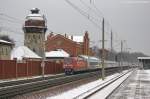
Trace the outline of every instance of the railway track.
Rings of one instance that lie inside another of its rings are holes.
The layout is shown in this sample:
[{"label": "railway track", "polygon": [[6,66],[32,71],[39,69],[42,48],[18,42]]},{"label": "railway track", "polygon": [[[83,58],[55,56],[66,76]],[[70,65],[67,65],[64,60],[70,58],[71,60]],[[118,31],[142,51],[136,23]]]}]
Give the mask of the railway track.
[{"label": "railway track", "polygon": [[65,76],[51,79],[43,80],[42,81],[38,81],[27,83],[16,85],[1,87],[0,90],[0,98],[8,98],[18,95],[31,92],[44,89],[49,87],[56,86],[58,85],[67,83],[78,80],[88,77],[95,76],[101,72],[89,72],[91,73],[76,74],[78,75]]},{"label": "railway track", "polygon": [[[116,77],[109,80],[96,86],[93,88],[83,93],[82,93],[79,95],[73,98],[74,99],[93,99],[93,94],[94,95],[101,91],[105,88],[108,87],[108,86],[116,81],[126,75],[128,77],[124,80],[122,80],[124,81],[119,84],[120,85],[128,78],[131,73],[133,73],[133,71],[131,70],[127,72],[118,76],[116,76]],[[112,92],[113,91],[116,89],[117,88],[113,89],[110,93],[109,92],[107,93],[108,95],[105,96],[104,94],[102,98],[99,94],[99,97],[101,97],[101,99],[107,99]],[[95,98],[94,99],[98,99],[96,98]],[[118,89],[118,86],[117,87]]]},{"label": "railway track", "polygon": [[[28,81],[25,80],[25,83],[24,80],[13,82],[8,83],[1,85],[0,90],[0,98],[7,98],[12,97],[18,95],[27,93],[40,90],[54,86],[55,86],[71,82],[75,81],[89,77],[96,76],[100,76],[101,72],[100,74],[101,71],[97,71],[95,72],[91,72],[79,74],[67,76],[63,75],[59,75],[55,76],[42,78],[32,79]],[[106,74],[109,75],[113,73],[114,73],[114,71],[116,72],[114,68],[106,68]],[[117,68],[116,70],[118,70]]]},{"label": "railway track", "polygon": [[61,74],[53,75],[47,76],[41,77],[43,76],[34,78],[29,78],[19,79],[6,81],[0,82],[0,88],[10,86],[22,84],[33,82],[45,80],[50,79],[61,77],[65,76],[65,74],[63,73]]}]

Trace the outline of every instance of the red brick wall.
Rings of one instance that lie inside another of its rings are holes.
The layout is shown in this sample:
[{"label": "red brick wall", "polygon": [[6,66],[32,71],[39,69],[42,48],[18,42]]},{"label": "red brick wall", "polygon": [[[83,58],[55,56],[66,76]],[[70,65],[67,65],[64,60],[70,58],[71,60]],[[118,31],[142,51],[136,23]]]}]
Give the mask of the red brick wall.
[{"label": "red brick wall", "polygon": [[0,79],[9,78],[15,78],[16,76],[16,61],[15,60],[9,61],[11,60],[0,60]]},{"label": "red brick wall", "polygon": [[23,77],[27,76],[27,63],[18,63],[17,66],[17,77]]},{"label": "red brick wall", "polygon": [[45,74],[52,74],[63,73],[64,72],[63,67],[63,63],[61,62],[57,63],[57,62],[46,61],[45,64]]},{"label": "red brick wall", "polygon": [[[17,63],[16,60],[0,60],[0,79],[7,79],[14,78],[23,77],[34,76],[38,76],[42,74],[42,72],[41,61],[34,61],[29,60],[22,63]],[[45,64],[45,74],[54,74],[61,73],[65,72],[63,70],[63,63],[61,62],[57,63],[57,62],[46,61]]]}]

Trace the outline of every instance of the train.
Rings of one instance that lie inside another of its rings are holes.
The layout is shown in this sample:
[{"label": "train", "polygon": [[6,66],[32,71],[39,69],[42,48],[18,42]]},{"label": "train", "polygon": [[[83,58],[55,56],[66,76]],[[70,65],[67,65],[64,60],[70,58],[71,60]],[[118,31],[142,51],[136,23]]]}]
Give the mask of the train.
[{"label": "train", "polygon": [[[102,64],[100,63],[102,63],[100,59],[95,57],[83,55],[79,55],[78,57],[68,57],[64,58],[64,63],[63,68],[66,75],[68,75],[73,74],[77,72],[90,71],[97,70],[102,68]],[[105,68],[116,67],[120,66],[120,63],[119,62],[111,61],[105,61],[104,66],[105,64]],[[121,66],[129,66],[129,63],[125,62],[122,62]]]}]

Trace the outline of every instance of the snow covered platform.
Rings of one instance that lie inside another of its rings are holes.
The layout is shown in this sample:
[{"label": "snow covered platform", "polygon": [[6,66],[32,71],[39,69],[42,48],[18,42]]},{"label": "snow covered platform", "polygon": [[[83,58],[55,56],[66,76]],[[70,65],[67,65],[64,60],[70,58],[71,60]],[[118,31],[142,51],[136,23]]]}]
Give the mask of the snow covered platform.
[{"label": "snow covered platform", "polygon": [[150,99],[150,70],[138,70],[130,77],[115,91],[108,99]]}]

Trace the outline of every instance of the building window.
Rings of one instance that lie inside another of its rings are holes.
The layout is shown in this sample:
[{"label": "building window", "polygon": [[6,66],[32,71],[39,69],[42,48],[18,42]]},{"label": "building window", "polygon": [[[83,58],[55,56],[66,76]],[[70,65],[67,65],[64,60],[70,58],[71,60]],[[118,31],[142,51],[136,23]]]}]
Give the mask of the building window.
[{"label": "building window", "polygon": [[33,47],[33,52],[37,52],[36,51]]},{"label": "building window", "polygon": [[34,39],[34,42],[37,43],[37,39]]},{"label": "building window", "polygon": [[41,39],[40,35],[39,34],[39,39]]},{"label": "building window", "polygon": [[30,35],[28,35],[28,40],[30,40]]},{"label": "building window", "polygon": [[36,39],[35,35],[33,33],[33,39]]},{"label": "building window", "polygon": [[8,55],[8,51],[7,46],[5,49],[7,50],[5,52],[7,53],[4,55]]},{"label": "building window", "polygon": [[0,55],[4,55],[3,48],[2,46],[2,52],[1,50],[2,54]]},{"label": "building window", "polygon": [[0,48],[0,55],[2,55],[2,48]]}]

